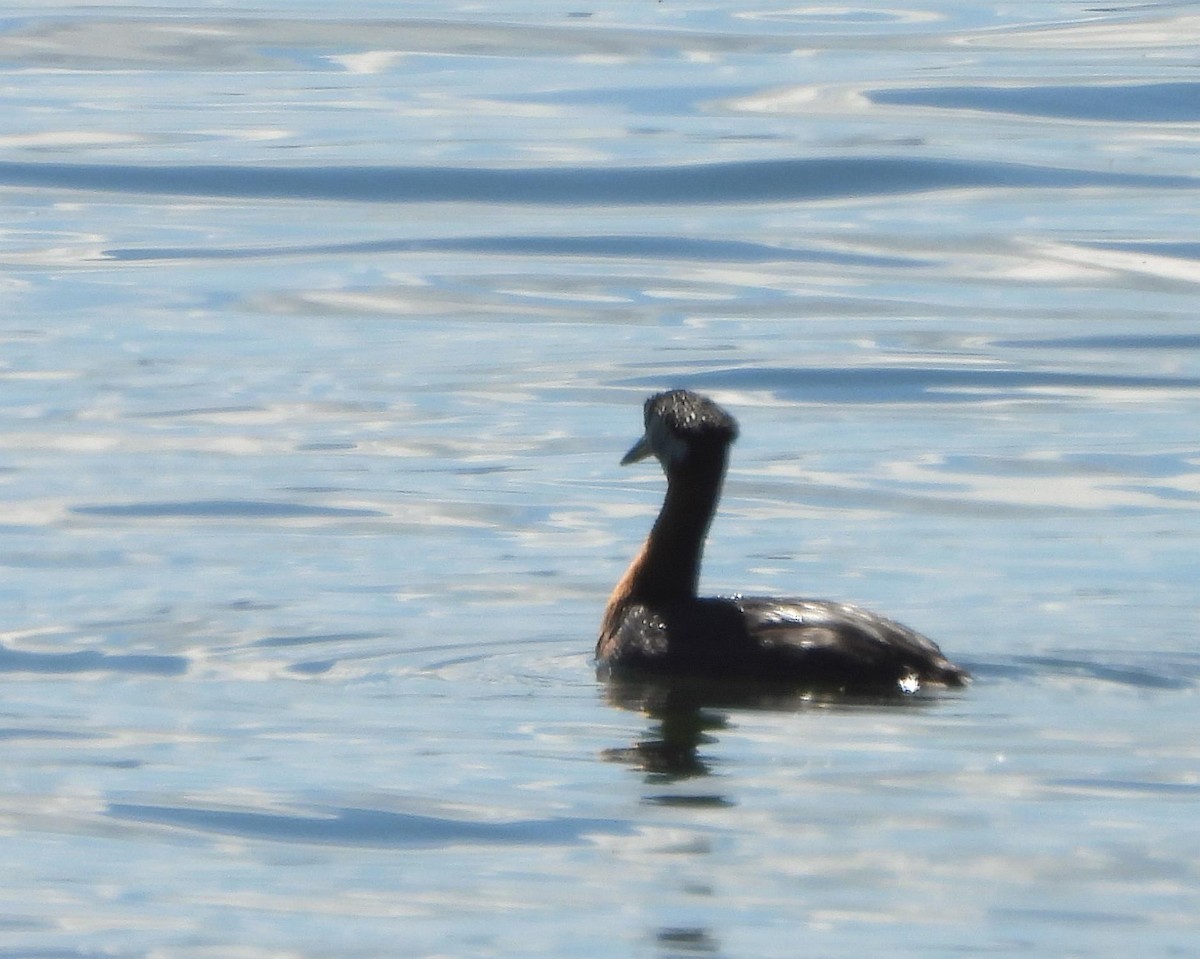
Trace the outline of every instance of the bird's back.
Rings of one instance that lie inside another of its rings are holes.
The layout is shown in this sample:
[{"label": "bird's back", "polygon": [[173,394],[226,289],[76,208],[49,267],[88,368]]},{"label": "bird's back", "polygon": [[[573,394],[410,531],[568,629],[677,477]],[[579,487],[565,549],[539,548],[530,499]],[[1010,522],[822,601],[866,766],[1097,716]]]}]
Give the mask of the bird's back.
[{"label": "bird's back", "polygon": [[733,597],[687,600],[664,604],[633,604],[626,609],[618,627],[597,649],[598,658],[609,670],[781,681],[816,688],[913,691],[925,684],[957,687],[966,684],[968,674],[945,658],[935,643],[901,624],[855,606],[818,600],[765,597]]}]

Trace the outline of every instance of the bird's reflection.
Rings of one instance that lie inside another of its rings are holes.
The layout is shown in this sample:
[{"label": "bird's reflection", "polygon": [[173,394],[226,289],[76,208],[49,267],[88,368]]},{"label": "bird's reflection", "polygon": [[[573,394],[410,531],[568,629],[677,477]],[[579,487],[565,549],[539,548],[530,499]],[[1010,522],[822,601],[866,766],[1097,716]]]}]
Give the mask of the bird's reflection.
[{"label": "bird's reflection", "polygon": [[[603,694],[609,705],[647,715],[651,724],[630,746],[606,749],[604,759],[625,764],[642,774],[647,789],[643,794],[644,805],[674,808],[680,815],[678,822],[691,822],[687,809],[718,809],[737,806],[736,794],[723,794],[705,783],[705,777],[714,776],[713,761],[706,757],[703,749],[716,743],[720,732],[732,728],[731,716],[742,710],[792,712],[811,709],[887,709],[936,703],[936,697],[905,695],[850,696],[837,689],[798,690],[792,685],[774,685],[762,682],[744,683],[681,677],[616,676],[600,670]],[[654,937],[660,959],[690,959],[723,955],[722,942],[714,930],[703,926],[674,926],[655,929]],[[705,856],[713,847],[702,831],[690,843],[673,843],[671,853]],[[715,776],[709,781],[736,790],[737,776]],[[720,894],[707,887],[697,894],[707,901]],[[700,861],[696,866],[707,877],[711,868]]]},{"label": "bird's reflection", "polygon": [[728,728],[730,709],[774,709],[790,711],[811,700],[811,696],[755,684],[740,687],[703,679],[650,677],[608,677],[604,687],[606,699],[616,707],[646,714],[654,721],[645,735],[629,747],[605,750],[604,757],[610,760],[625,763],[646,773],[648,782],[669,783],[710,775],[711,769],[700,752],[702,746],[716,742],[714,732]]},{"label": "bird's reflection", "polygon": [[612,706],[645,714],[653,720],[645,735],[628,747],[607,749],[603,754],[606,759],[627,764],[646,773],[648,782],[661,784],[711,775],[711,769],[700,748],[717,742],[714,732],[729,728],[729,712],[739,710],[794,712],[803,708],[875,708],[918,707],[931,704],[937,698],[902,694],[854,696],[830,689],[798,689],[793,686],[755,682],[739,683],[691,677],[667,677],[617,676],[601,674],[605,698]]},{"label": "bird's reflection", "polygon": [[712,770],[699,754],[699,746],[716,741],[708,731],[723,728],[727,725],[726,715],[665,702],[645,711],[655,720],[645,736],[628,747],[605,750],[605,758],[625,763],[643,771],[655,782],[671,782],[709,775]]},{"label": "bird's reflection", "polygon": [[719,943],[708,929],[694,927],[671,927],[658,930],[656,938],[661,955],[665,957],[683,956],[716,955],[720,950]]}]

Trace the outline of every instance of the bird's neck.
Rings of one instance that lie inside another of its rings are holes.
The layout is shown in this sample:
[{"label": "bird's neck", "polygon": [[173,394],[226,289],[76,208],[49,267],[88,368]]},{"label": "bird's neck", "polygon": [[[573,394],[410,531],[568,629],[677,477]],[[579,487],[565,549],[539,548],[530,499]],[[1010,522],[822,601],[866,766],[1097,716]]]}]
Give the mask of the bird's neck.
[{"label": "bird's neck", "polygon": [[652,605],[696,598],[705,538],[719,499],[725,470],[726,457],[723,452],[699,464],[689,462],[687,470],[668,474],[668,487],[661,510],[643,546],[613,591],[605,615],[606,626],[616,626],[624,610],[634,604]]}]

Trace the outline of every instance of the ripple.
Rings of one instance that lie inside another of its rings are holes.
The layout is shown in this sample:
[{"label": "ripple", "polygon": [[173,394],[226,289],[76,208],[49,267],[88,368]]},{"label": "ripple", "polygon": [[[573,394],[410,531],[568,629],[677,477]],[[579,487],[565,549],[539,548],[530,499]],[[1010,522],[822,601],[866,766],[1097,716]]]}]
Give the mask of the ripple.
[{"label": "ripple", "polygon": [[1172,668],[1150,667],[1131,664],[1114,664],[1102,662],[1097,659],[1083,659],[1075,657],[1043,655],[1013,657],[1018,662],[1033,666],[1036,672],[1050,675],[1079,677],[1141,689],[1177,690],[1192,688],[1196,683],[1194,663],[1191,671],[1194,675],[1188,675],[1188,671],[1179,669],[1180,664],[1172,662]]},{"label": "ripple", "polygon": [[[737,367],[671,376],[671,386],[699,389],[745,389],[768,390],[799,402],[885,403],[908,402],[974,402],[1041,392],[1119,390],[1154,390],[1191,391],[1200,389],[1200,378],[1184,377],[1099,374],[1053,371],[935,367],[858,367],[846,369]],[[661,377],[639,377],[621,381],[621,385],[657,388],[664,382]]]},{"label": "ripple", "polygon": [[469,20],[406,18],[383,19],[239,17],[235,18],[119,17],[89,17],[15,19],[0,37],[0,55],[27,68],[67,69],[238,72],[293,71],[300,67],[319,74],[374,73],[390,70],[396,58],[426,55],[464,58],[633,57],[661,54],[663,50],[709,54],[792,50],[797,41],[791,36],[742,36],[719,32],[592,26],[584,30],[568,22],[473,22]]},{"label": "ripple", "polygon": [[48,653],[16,650],[0,645],[0,673],[72,674],[98,672],[111,672],[141,675],[178,676],[187,673],[190,662],[185,656],[144,654],[113,654],[87,650],[65,653]]},{"label": "ripple", "polygon": [[388,515],[380,510],[361,508],[321,506],[271,501],[229,500],[198,500],[194,501],[87,505],[72,507],[71,512],[79,515],[114,518],[149,518],[229,519],[234,518],[265,519],[297,519],[363,517],[380,517]]},{"label": "ripple", "polygon": [[0,185],[124,193],[270,199],[310,199],[385,203],[462,202],[509,205],[653,205],[752,203],[879,196],[973,188],[1063,188],[1114,187],[1176,189],[1200,186],[1196,177],[1114,173],[1022,164],[881,156],[790,159],[637,167],[478,168],[374,166],[248,167],[229,165],[148,166],[144,165],[0,162]]},{"label": "ripple", "polygon": [[1009,348],[1042,349],[1048,348],[1059,349],[1146,350],[1194,350],[1200,348],[1200,334],[1167,334],[1140,333],[1136,334],[1101,335],[1083,335],[1074,337],[1018,340],[997,340],[994,345]]},{"label": "ripple", "polygon": [[1114,662],[1111,653],[1102,651],[1092,654],[1085,653],[1028,655],[1020,655],[989,661],[967,662],[976,681],[982,683],[998,680],[1026,682],[1042,679],[1079,679],[1149,691],[1180,691],[1194,689],[1200,681],[1200,661],[1172,653],[1148,654],[1139,658],[1156,660],[1152,663]]},{"label": "ripple", "polygon": [[1026,87],[968,86],[883,90],[867,93],[868,98],[876,103],[1011,113],[1053,118],[1116,122],[1155,123],[1190,123],[1200,119],[1200,84],[1184,82],[1170,83],[1126,84],[1051,85]]},{"label": "ripple", "polygon": [[36,741],[94,741],[102,738],[94,734],[64,730],[36,728],[0,727],[0,742],[7,742],[31,740]]},{"label": "ripple", "polygon": [[851,25],[856,28],[868,27],[888,27],[902,24],[927,23],[936,22],[941,19],[940,13],[903,9],[845,5],[818,6],[817,5],[788,9],[739,12],[733,15],[745,20],[802,25],[805,30],[822,25],[832,25],[842,29]]},{"label": "ripple", "polygon": [[616,820],[573,818],[568,817],[495,822],[462,819],[351,807],[316,807],[304,815],[250,810],[112,802],[107,809],[111,818],[192,831],[264,841],[377,848],[442,848],[461,845],[576,845],[584,843],[589,835],[628,833],[630,828]]},{"label": "ripple", "polygon": [[250,646],[258,648],[286,648],[333,643],[354,642],[372,640],[381,638],[380,634],[360,632],[345,632],[325,634],[288,636],[271,636],[252,642]]},{"label": "ripple", "polygon": [[1077,779],[1052,779],[1047,781],[1047,785],[1084,794],[1113,795],[1126,797],[1167,798],[1176,797],[1192,801],[1200,797],[1200,784],[1189,782],[1165,782],[1134,780],[1106,779],[1102,778],[1094,779],[1075,778]]},{"label": "ripple", "polygon": [[911,267],[927,265],[929,261],[915,258],[784,246],[733,240],[651,235],[562,235],[546,236],[500,236],[403,239],[337,244],[243,248],[116,248],[103,251],[104,258],[127,262],[190,260],[240,260],[267,257],[307,257],[317,255],[353,256],[386,253],[426,253],[459,252],[511,256],[596,257],[739,263],[810,262],[869,267]]}]

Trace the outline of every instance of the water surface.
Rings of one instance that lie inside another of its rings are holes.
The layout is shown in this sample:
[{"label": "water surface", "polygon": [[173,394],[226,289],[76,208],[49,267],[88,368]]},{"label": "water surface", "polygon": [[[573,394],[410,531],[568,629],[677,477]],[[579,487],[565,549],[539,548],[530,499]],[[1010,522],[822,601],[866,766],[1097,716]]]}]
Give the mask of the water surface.
[{"label": "water surface", "polygon": [[[1198,931],[1200,445],[1195,55],[1200,19],[1191,4],[930,3],[908,8],[657,5],[285,3],[11,7],[0,28],[6,105],[0,120],[0,497],[4,778],[0,798],[0,956],[526,956],[1189,955]],[[860,602],[925,631],[977,676],[965,693],[892,702],[832,702],[785,696],[709,696],[598,684],[589,659],[602,602],[653,518],[663,481],[651,464],[620,469],[647,393],[680,385],[714,394],[743,427],[703,576],[707,590],[820,596]]]}]

